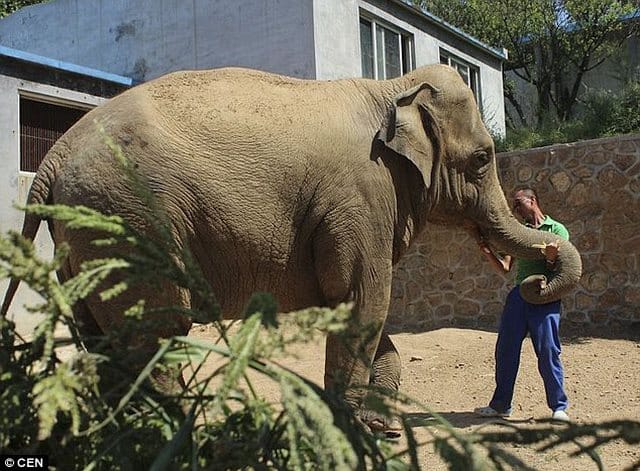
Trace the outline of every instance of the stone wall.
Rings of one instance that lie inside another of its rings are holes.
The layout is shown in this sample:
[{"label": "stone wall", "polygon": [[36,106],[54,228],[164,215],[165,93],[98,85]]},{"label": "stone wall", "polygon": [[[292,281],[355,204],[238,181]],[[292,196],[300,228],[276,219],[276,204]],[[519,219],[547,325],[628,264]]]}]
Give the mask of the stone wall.
[{"label": "stone wall", "polygon": [[[524,184],[534,185],[539,194],[543,211],[566,225],[583,261],[583,275],[578,289],[563,299],[563,324],[609,328],[640,324],[640,134],[545,147],[497,155],[500,178],[509,201],[513,187]],[[503,276],[497,273],[482,256],[473,240],[463,230],[431,226],[396,269],[389,323],[392,330],[419,330],[444,326],[475,327],[496,327],[504,301],[513,281],[513,274]]]}]

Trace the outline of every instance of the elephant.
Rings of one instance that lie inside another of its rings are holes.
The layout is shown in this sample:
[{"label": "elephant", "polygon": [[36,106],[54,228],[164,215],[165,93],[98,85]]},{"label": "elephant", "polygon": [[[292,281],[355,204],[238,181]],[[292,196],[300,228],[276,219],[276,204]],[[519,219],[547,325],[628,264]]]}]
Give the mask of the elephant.
[{"label": "elephant", "polygon": [[[518,257],[534,259],[544,256],[533,245],[558,242],[557,274],[553,279],[533,278],[522,284],[523,297],[536,304],[554,301],[575,287],[581,275],[580,255],[570,242],[521,225],[513,215],[499,181],[493,141],[483,122],[472,92],[454,69],[440,64],[423,66],[395,79],[304,80],[243,68],[175,72],[131,88],[87,113],[53,145],[39,168],[29,194],[28,203],[82,205],[122,217],[142,234],[150,231],[143,215],[148,208],[127,182],[95,124],[99,123],[134,163],[138,173],[144,176],[160,208],[167,213],[174,239],[190,251],[216,295],[225,318],[237,318],[253,291],[273,293],[282,313],[312,306],[335,306],[345,301],[353,304],[349,327],[353,344],[345,345],[336,334],[327,335],[324,388],[338,391],[355,411],[362,407],[362,390],[356,386],[374,383],[397,391],[400,381],[400,356],[384,329],[391,297],[392,269],[429,224],[446,224],[479,234],[495,248]],[[108,332],[123,322],[123,309],[144,297],[148,307],[192,305],[192,294],[169,284],[161,289],[140,287],[106,302],[92,296],[74,306],[74,313],[88,332]],[[113,248],[90,245],[91,233],[71,230],[54,220],[48,223],[55,245],[66,242],[71,250],[58,276],[64,280],[77,274],[83,261],[111,255]],[[183,317],[168,312],[161,326],[136,341],[141,349],[157,345],[158,338],[186,334],[191,324]],[[42,220],[36,215],[26,214],[22,234],[32,240]],[[16,287],[11,283],[1,311],[6,313]],[[364,324],[375,326],[366,337],[361,332]],[[358,343],[361,355],[352,353]]]}]

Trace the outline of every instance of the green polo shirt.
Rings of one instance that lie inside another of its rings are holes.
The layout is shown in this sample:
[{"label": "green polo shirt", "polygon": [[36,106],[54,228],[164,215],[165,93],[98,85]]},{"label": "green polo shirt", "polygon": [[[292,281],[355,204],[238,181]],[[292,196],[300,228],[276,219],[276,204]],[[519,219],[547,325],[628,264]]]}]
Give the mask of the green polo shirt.
[{"label": "green polo shirt", "polygon": [[[543,259],[532,260],[522,259],[516,259],[516,279],[515,281],[518,285],[527,277],[534,274],[544,274],[550,280],[554,273],[547,269],[545,260]],[[556,221],[547,215],[542,223],[537,229],[543,231],[555,234],[566,240],[569,240],[569,233],[564,225]],[[534,227],[532,226],[526,225],[529,227]]]}]

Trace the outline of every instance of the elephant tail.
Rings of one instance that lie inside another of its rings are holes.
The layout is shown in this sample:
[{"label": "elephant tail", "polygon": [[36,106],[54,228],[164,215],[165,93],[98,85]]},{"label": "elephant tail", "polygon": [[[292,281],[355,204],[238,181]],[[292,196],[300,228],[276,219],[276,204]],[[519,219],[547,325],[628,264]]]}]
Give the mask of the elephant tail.
[{"label": "elephant tail", "polygon": [[[33,182],[31,186],[27,200],[27,205],[46,204],[51,202],[51,191],[56,175],[56,170],[59,165],[61,155],[55,149],[63,146],[56,144],[47,155],[38,169]],[[35,238],[39,228],[42,218],[38,215],[26,211],[21,232],[22,237],[32,242]],[[12,277],[9,283],[0,311],[0,317],[5,317],[19,285],[20,279]]]}]

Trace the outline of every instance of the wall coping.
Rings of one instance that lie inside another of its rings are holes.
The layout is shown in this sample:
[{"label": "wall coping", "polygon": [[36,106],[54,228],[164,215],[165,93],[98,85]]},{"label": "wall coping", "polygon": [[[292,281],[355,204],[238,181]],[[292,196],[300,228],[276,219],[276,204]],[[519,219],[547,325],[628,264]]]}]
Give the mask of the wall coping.
[{"label": "wall coping", "polygon": [[623,134],[625,135],[612,136],[608,137],[585,140],[576,141],[568,143],[561,143],[545,146],[497,153],[496,156],[500,157],[525,156],[531,154],[537,154],[543,152],[549,152],[557,149],[588,146],[596,146],[606,144],[612,142],[616,142],[636,140],[640,140],[640,134]]}]

